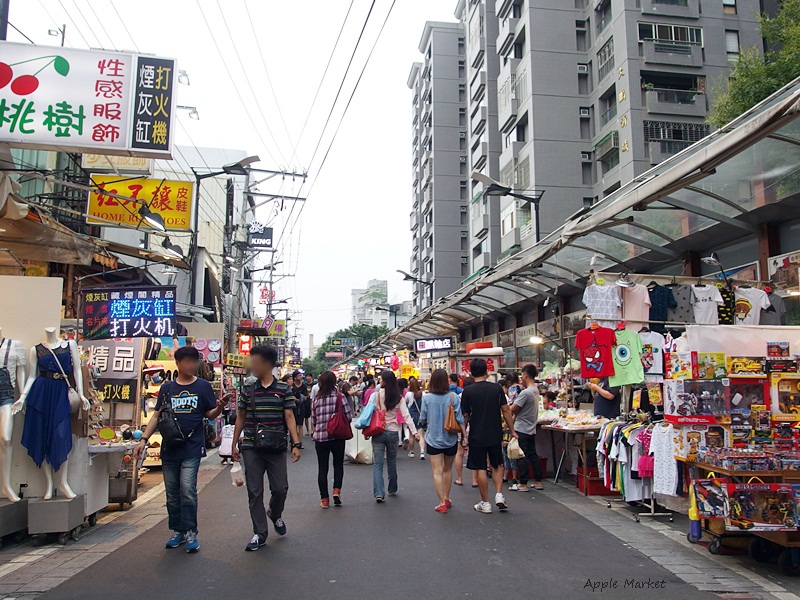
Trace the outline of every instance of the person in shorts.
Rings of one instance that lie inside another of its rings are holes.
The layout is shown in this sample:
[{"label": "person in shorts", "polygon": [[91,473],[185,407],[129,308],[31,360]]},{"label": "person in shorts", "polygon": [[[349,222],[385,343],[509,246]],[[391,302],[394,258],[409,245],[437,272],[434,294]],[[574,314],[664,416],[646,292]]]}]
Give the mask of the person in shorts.
[{"label": "person in shorts", "polygon": [[492,512],[492,506],[488,500],[488,486],[487,463],[492,469],[492,476],[496,493],[495,504],[502,512],[508,508],[503,492],[503,419],[512,438],[517,438],[510,406],[500,385],[488,381],[488,367],[485,359],[477,358],[470,361],[470,373],[475,380],[474,384],[463,390],[461,397],[461,406],[466,422],[470,427],[468,439],[469,451],[467,468],[476,472],[481,499],[474,507],[476,511],[487,514]]}]

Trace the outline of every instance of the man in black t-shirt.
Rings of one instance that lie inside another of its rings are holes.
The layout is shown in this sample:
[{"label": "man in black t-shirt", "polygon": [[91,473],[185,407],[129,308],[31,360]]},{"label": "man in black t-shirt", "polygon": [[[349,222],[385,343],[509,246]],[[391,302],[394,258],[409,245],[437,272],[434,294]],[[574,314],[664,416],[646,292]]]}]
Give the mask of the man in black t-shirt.
[{"label": "man in black t-shirt", "polygon": [[477,357],[470,362],[470,372],[476,383],[465,388],[461,396],[461,409],[469,428],[469,452],[467,468],[477,472],[481,501],[473,507],[480,513],[492,513],[492,506],[488,500],[488,486],[487,465],[492,467],[492,476],[496,492],[495,505],[502,511],[508,508],[502,491],[503,475],[503,453],[502,449],[503,433],[502,419],[504,420],[511,436],[517,438],[514,427],[512,414],[501,385],[487,381],[487,362]]},{"label": "man in black t-shirt", "polygon": [[192,553],[200,549],[197,537],[197,478],[200,462],[205,450],[204,419],[216,419],[226,405],[224,399],[217,399],[209,382],[196,376],[200,359],[199,351],[192,346],[177,349],[174,356],[178,372],[175,380],[164,384],[160,389],[154,413],[149,422],[139,443],[134,450],[134,457],[136,461],[146,449],[149,438],[155,433],[163,406],[168,402],[186,439],[180,442],[164,439],[161,450],[162,470],[164,479],[170,528],[174,534],[166,544],[166,548],[176,548],[185,543],[187,552]]}]

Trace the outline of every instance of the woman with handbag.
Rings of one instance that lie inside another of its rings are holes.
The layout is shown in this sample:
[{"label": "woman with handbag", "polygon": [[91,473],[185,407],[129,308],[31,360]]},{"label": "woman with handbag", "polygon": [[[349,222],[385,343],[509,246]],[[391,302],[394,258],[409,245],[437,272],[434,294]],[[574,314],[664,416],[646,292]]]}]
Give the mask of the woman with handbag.
[{"label": "woman with handbag", "polygon": [[450,390],[448,374],[444,369],[435,369],[431,376],[428,392],[423,396],[420,417],[420,428],[424,430],[424,435],[433,476],[435,489],[440,502],[434,509],[444,515],[452,505],[450,495],[453,479],[452,470],[458,448],[458,436],[460,432],[463,440],[467,439],[459,396]]},{"label": "woman with handbag", "polygon": [[[408,390],[405,396],[406,403],[413,420],[415,426],[419,429],[419,419],[423,394],[419,380],[412,376],[409,380],[409,385]],[[425,460],[425,444],[424,437],[420,437],[419,443],[420,447],[420,459]],[[414,450],[414,438],[410,438],[409,443],[409,451],[408,455],[411,459],[415,457]]]},{"label": "woman with handbag", "polygon": [[312,401],[311,412],[311,420],[318,463],[318,482],[321,498],[320,506],[324,509],[329,508],[330,504],[328,485],[329,461],[332,454],[334,475],[333,484],[333,500],[335,506],[342,506],[341,491],[343,481],[345,445],[346,440],[352,438],[350,423],[354,416],[353,408],[349,399],[336,389],[336,375],[330,371],[325,371],[319,377],[318,384],[319,388]]},{"label": "woman with handbag", "polygon": [[374,409],[371,420],[370,425],[364,429],[364,438],[372,438],[372,442],[374,458],[373,473],[373,489],[376,502],[384,503],[386,491],[383,475],[384,461],[387,465],[388,473],[388,493],[390,497],[396,495],[398,487],[396,461],[397,457],[400,425],[398,423],[398,414],[401,414],[415,439],[419,441],[419,436],[397,382],[397,378],[393,372],[387,369],[381,372],[381,388],[373,394],[374,402]]}]

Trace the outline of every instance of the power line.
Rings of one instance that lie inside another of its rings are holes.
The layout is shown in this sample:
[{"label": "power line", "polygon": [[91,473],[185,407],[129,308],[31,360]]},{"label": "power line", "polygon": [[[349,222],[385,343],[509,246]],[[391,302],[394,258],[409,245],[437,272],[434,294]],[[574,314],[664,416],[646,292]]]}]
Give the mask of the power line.
[{"label": "power line", "polygon": [[123,26],[123,27],[137,52],[139,52],[139,49],[137,45],[135,40],[128,29],[126,24],[124,20],[121,16],[113,2],[113,0],[109,0],[110,5],[116,14]]},{"label": "power line", "polygon": [[253,127],[270,159],[276,164],[278,163],[262,136],[235,83],[232,75],[228,67],[216,38],[203,10],[199,0],[196,0],[196,4],[200,12],[204,22],[227,74],[239,100]]},{"label": "power line", "polygon": [[18,28],[10,22],[7,24],[11,27],[21,35],[28,41],[32,44],[36,46],[36,43]]},{"label": "power line", "polygon": [[[46,6],[43,2],[43,0],[38,0],[39,4],[55,26],[60,30],[63,23],[63,21],[59,21],[55,19],[49,11]],[[65,44],[70,47],[74,47],[70,43],[65,40]]]},{"label": "power line", "polygon": [[75,22],[72,18],[70,14],[65,7],[62,0],[58,0],[59,3],[67,17],[81,38],[84,42],[87,48],[91,47],[91,45],[83,34],[77,26]]},{"label": "power line", "polygon": [[[89,1],[87,0],[87,5],[90,10],[94,16],[100,26],[102,30],[108,38],[111,44],[115,51],[118,50],[113,38],[109,33],[105,26],[103,22],[99,17]],[[77,0],[74,1],[77,8]]]},{"label": "power line", "polygon": [[292,160],[294,160],[296,153],[296,148],[299,146],[317,100],[328,72],[330,66],[337,49],[355,0],[351,0],[350,5],[348,9],[333,48],[332,50],[315,94],[300,133],[295,151],[292,156]]},{"label": "power line", "polygon": [[256,32],[254,25],[254,21],[250,13],[247,0],[243,0],[243,2],[249,23],[257,46],[267,82],[269,87],[285,132],[288,140],[293,149],[292,161],[296,155],[297,146],[292,141],[283,113],[270,77],[263,51],[260,44],[259,37]]}]

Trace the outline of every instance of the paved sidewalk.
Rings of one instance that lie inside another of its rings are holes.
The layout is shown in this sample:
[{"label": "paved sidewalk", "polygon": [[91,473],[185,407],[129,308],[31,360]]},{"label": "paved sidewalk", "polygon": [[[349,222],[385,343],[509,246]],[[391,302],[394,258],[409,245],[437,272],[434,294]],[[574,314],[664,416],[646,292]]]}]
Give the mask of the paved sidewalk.
[{"label": "paved sidewalk", "polygon": [[[162,521],[166,516],[164,485],[160,484],[139,497],[132,508],[126,511],[100,513],[95,528],[84,528],[79,540],[70,542],[65,546],[51,544],[37,548],[33,541],[0,550],[0,599],[30,600],[59,585],[144,533]],[[215,453],[202,463],[198,477],[198,488],[202,489],[222,472],[223,468],[216,459]]]}]

